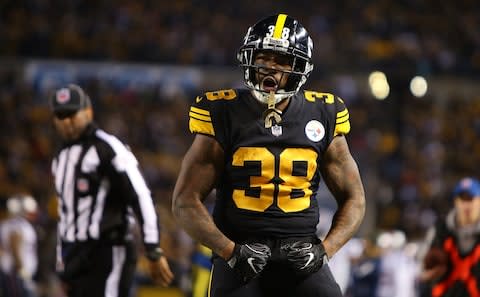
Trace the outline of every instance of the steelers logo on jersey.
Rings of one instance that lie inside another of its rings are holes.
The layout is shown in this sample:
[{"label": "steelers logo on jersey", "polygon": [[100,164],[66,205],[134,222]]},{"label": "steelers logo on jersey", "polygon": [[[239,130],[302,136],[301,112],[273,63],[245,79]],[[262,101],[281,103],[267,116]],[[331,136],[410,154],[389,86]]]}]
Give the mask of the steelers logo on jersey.
[{"label": "steelers logo on jersey", "polygon": [[309,139],[314,142],[318,142],[324,138],[325,134],[325,129],[323,125],[319,121],[315,120],[311,120],[306,124],[305,129],[305,133],[308,139]]}]

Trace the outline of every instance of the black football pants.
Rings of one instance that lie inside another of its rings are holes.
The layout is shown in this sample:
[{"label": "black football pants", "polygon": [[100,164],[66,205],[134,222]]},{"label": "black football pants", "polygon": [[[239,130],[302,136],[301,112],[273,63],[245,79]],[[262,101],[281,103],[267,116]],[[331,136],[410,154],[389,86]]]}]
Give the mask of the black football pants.
[{"label": "black football pants", "polygon": [[324,265],[320,270],[306,277],[297,277],[294,272],[282,262],[270,262],[260,276],[245,284],[241,280],[222,258],[216,256],[213,260],[212,274],[210,286],[210,297],[244,297],[246,296],[253,297],[343,297],[340,288],[333,277],[328,265]]}]

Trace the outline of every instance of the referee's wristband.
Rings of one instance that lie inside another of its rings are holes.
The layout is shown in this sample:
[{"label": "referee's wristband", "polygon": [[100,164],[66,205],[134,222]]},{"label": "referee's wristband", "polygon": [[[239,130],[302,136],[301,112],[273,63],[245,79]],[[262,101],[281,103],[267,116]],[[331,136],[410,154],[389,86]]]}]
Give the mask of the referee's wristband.
[{"label": "referee's wristband", "polygon": [[159,247],[154,247],[156,248],[152,248],[146,251],[145,255],[147,259],[153,262],[158,261],[163,255],[163,249],[162,249]]}]

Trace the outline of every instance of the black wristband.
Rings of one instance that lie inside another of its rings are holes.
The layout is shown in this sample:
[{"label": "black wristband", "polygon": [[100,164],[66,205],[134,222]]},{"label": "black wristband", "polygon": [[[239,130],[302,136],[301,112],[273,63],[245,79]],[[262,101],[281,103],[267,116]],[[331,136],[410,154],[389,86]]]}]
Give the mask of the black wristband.
[{"label": "black wristband", "polygon": [[146,251],[145,255],[147,259],[154,262],[159,260],[163,255],[163,250],[159,247],[154,247],[156,248],[152,248]]}]

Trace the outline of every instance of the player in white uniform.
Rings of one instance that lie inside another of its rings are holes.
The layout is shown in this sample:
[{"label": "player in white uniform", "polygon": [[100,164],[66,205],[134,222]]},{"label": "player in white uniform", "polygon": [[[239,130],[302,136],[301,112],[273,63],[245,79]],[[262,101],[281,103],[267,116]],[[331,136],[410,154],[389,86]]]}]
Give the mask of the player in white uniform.
[{"label": "player in white uniform", "polygon": [[[22,195],[15,197],[8,198],[7,205],[9,216],[0,226],[0,238],[2,254],[0,258],[0,266],[2,271],[10,282],[19,282],[23,292],[22,296],[27,296],[31,297],[36,296],[35,291],[35,284],[33,278],[37,270],[38,263],[37,248],[37,235],[34,228],[27,218],[28,215],[36,212],[37,208],[37,203],[30,195]],[[12,295],[8,291],[7,295]]]}]

